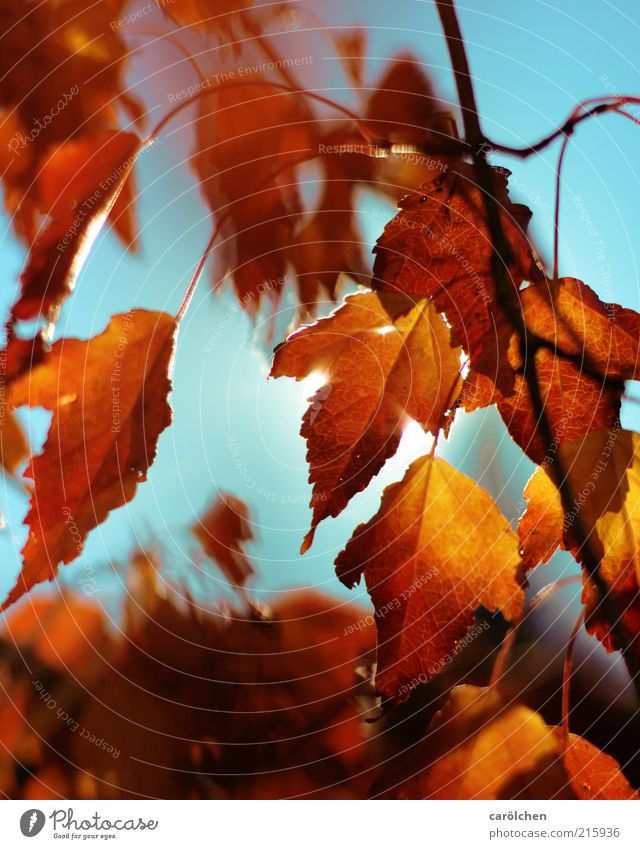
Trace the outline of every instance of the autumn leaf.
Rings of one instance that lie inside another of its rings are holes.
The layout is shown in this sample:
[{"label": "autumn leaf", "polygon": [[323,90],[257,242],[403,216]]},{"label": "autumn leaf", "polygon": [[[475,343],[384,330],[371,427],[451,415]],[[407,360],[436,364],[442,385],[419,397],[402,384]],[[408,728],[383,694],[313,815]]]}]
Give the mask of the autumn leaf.
[{"label": "autumn leaf", "polygon": [[[639,436],[618,426],[606,431],[600,431],[561,446],[557,452],[575,501],[565,513],[560,496],[546,470],[539,467],[523,492],[528,505],[520,523],[519,532],[525,570],[529,570],[548,560],[558,546],[572,553],[578,562],[582,562],[582,553],[572,529],[578,515],[593,551],[600,561],[599,575],[608,587],[636,653],[640,644],[640,572],[638,566],[638,554],[640,535],[640,479]],[[608,650],[620,649],[599,603],[599,594],[586,573],[584,579],[583,599],[587,607],[586,629],[598,637]]]},{"label": "autumn leaf", "polygon": [[276,349],[271,377],[289,376],[301,381],[316,371],[326,375],[326,380],[311,400],[311,405],[303,417],[301,435],[307,439],[313,514],[311,529],[305,538],[301,551],[310,548],[317,525],[325,518],[338,515],[354,495],[365,488],[387,459],[396,453],[405,422],[412,418],[434,434],[451,423],[448,415],[459,392],[459,351],[450,346],[448,329],[424,298],[416,303],[402,296],[362,292],[346,298],[344,304],[329,317],[297,331]]},{"label": "autumn leaf", "polygon": [[[507,702],[496,690],[464,685],[453,689],[445,706],[435,717],[418,749],[407,759],[394,783],[385,793],[386,798],[411,799],[453,799],[457,800],[527,798],[574,798],[566,775],[559,760],[559,744],[553,730],[547,726],[541,716],[522,704],[512,701]],[[545,794],[527,795],[526,789],[540,774],[544,774]]]},{"label": "autumn leaf", "polygon": [[[379,139],[399,143],[413,144],[423,147],[434,140],[434,123],[437,136],[437,123],[445,112],[448,120],[448,113],[434,91],[432,84],[422,69],[420,60],[412,54],[404,53],[387,63],[382,72],[366,105],[364,120],[367,129]],[[437,139],[440,143],[446,141],[446,137]]]},{"label": "autumn leaf", "polygon": [[633,799],[638,798],[615,760],[588,741],[571,733],[566,741],[561,728],[548,727],[540,715],[517,701],[509,700],[497,690],[464,685],[453,689],[444,707],[434,718],[419,746],[396,771],[385,777],[382,792],[386,798],[415,799],[584,799]]},{"label": "autumn leaf", "polygon": [[171,422],[171,410],[167,398],[171,387],[170,374],[176,328],[175,319],[164,313],[136,310],[113,317],[105,332],[91,340],[63,339],[56,342],[40,364],[12,384],[9,397],[11,406],[42,406],[54,414],[42,455],[35,456],[25,474],[33,480],[34,491],[26,521],[30,530],[23,551],[23,567],[20,577],[2,606],[6,608],[37,583],[55,578],[60,563],[69,563],[81,554],[86,533],[104,521],[110,511],[130,501],[155,457],[158,436]]},{"label": "autumn leaf", "polygon": [[[536,374],[555,446],[580,438],[591,432],[614,426],[619,416],[623,381],[635,378],[640,360],[640,315],[632,310],[601,302],[593,290],[579,280],[565,278],[529,287],[520,293],[522,314],[530,333],[546,344],[534,351]],[[548,450],[536,424],[537,418],[522,371],[522,355],[519,335],[512,329],[501,337],[498,360],[482,374],[472,368],[461,398],[467,411],[495,403],[512,437],[534,462],[542,463]],[[511,380],[495,378],[499,371],[511,369]]]},{"label": "autumn leaf", "polygon": [[[447,157],[407,154],[395,149],[383,157],[352,128],[340,125],[325,132],[309,101],[299,95],[274,91],[267,80],[256,77],[254,85],[224,87],[202,99],[197,126],[197,151],[193,161],[206,200],[221,224],[219,275],[231,274],[239,302],[254,314],[265,293],[276,304],[281,294],[289,263],[293,269],[303,311],[311,314],[323,293],[333,300],[341,274],[363,283],[370,272],[363,258],[362,239],[355,213],[355,190],[365,185],[395,200],[446,167]],[[454,132],[451,115],[443,111],[417,61],[406,55],[390,63],[366,103],[360,129],[384,139],[436,145],[441,151]],[[303,210],[294,167],[302,159],[316,159],[321,169],[320,198],[315,208]],[[339,44],[339,52],[348,48]]]},{"label": "autumn leaf", "polygon": [[[402,143],[443,150],[454,133],[452,119],[435,95],[432,87],[415,57],[404,55],[387,63],[367,100],[360,125],[373,138],[392,140],[398,147],[385,156],[376,155],[375,147],[353,134],[353,127],[336,129],[324,134],[318,144],[322,188],[319,203],[296,236],[290,252],[290,259],[296,273],[300,300],[310,313],[322,293],[334,300],[341,275],[347,275],[356,281],[368,285],[370,272],[362,254],[363,237],[358,226],[355,211],[355,191],[364,186],[396,201],[405,194],[446,169],[449,158],[443,154],[423,155],[401,151]],[[355,31],[334,38],[337,50],[350,74],[362,74],[363,35]]]},{"label": "autumn leaf", "polygon": [[[472,365],[478,361],[485,347],[494,339],[496,323],[500,319],[491,264],[492,244],[487,228],[481,191],[476,187],[473,166],[460,163],[413,192],[400,202],[398,214],[387,225],[374,250],[376,256],[373,274],[374,288],[402,292],[432,299],[437,309],[445,314],[452,329],[452,340],[470,355]],[[501,169],[493,169],[495,195],[500,204],[502,224],[512,255],[507,271],[515,292],[524,280],[538,279],[541,273],[525,233],[531,214],[526,207],[511,203],[507,190],[507,172]]]},{"label": "autumn leaf", "polygon": [[366,155],[367,145],[353,144],[353,138],[340,130],[324,135],[318,147],[324,151],[318,160],[322,170],[320,198],[316,207],[310,214],[302,217],[302,228],[294,234],[287,255],[295,273],[300,302],[309,314],[314,314],[316,304],[322,296],[335,300],[341,278],[346,275],[357,282],[369,285],[370,268],[364,256],[364,240],[359,227],[355,211],[355,193],[359,185],[370,180],[374,172],[374,161]]},{"label": "autumn leaf", "polygon": [[70,142],[56,149],[48,159],[39,178],[42,203],[48,212],[48,221],[35,239],[21,278],[21,295],[11,310],[14,320],[33,319],[42,315],[49,323],[56,320],[62,304],[71,293],[93,243],[128,177],[140,147],[140,140],[134,133],[108,132],[98,137]]},{"label": "autumn leaf", "polygon": [[367,42],[366,31],[360,27],[345,31],[340,29],[331,34],[336,52],[342,63],[346,75],[353,88],[357,91],[362,87],[364,79],[365,54]]},{"label": "autumn leaf", "polygon": [[[375,703],[370,689],[355,669],[372,661],[373,639],[372,626],[350,627],[366,618],[366,610],[315,591],[288,592],[276,598],[260,618],[240,609],[224,616],[165,580],[161,555],[152,563],[139,551],[127,570],[128,586],[117,630],[109,620],[103,606],[68,593],[62,605],[57,594],[48,593],[7,613],[0,638],[0,658],[12,650],[23,662],[14,664],[15,675],[8,676],[0,663],[0,788],[15,798],[40,790],[48,779],[68,798],[139,798],[140,793],[160,798],[200,798],[215,795],[227,798],[364,797],[375,774],[370,742],[376,731],[363,720]],[[25,770],[14,769],[15,761],[28,763],[36,783]],[[45,702],[52,692],[57,702],[54,711]],[[56,771],[61,769],[65,781],[59,784]]]},{"label": "autumn leaf", "polygon": [[163,14],[173,20],[182,27],[187,26],[218,37],[230,37],[233,31],[234,18],[242,18],[243,11],[253,6],[253,0],[217,0],[214,8],[209,0],[155,0],[156,4],[162,10]]},{"label": "autumn leaf", "polygon": [[378,513],[368,523],[360,525],[336,561],[336,572],[342,582],[351,588],[364,577],[375,608],[378,637],[377,690],[388,698],[404,700],[418,684],[428,681],[457,654],[459,644],[474,626],[474,613],[480,605],[490,611],[500,611],[509,621],[518,619],[524,596],[515,576],[519,565],[518,540],[488,493],[440,458],[425,456],[413,462],[402,481],[385,488]]},{"label": "autumn leaf", "polygon": [[280,298],[287,271],[287,249],[292,242],[297,215],[302,208],[292,167],[302,155],[311,151],[313,128],[310,110],[299,96],[280,92],[257,78],[254,85],[221,88],[210,96],[202,99],[196,127],[197,149],[193,162],[206,201],[215,215],[223,215],[220,276],[232,275],[237,298],[254,314],[264,295],[274,303]]},{"label": "autumn leaf", "polygon": [[523,499],[528,502],[528,506],[520,520],[518,530],[522,554],[523,576],[538,565],[547,563],[562,541],[563,512],[560,497],[551,480],[543,468],[538,468],[529,480],[523,493]]},{"label": "autumn leaf", "polygon": [[235,496],[225,493],[220,493],[206,512],[192,527],[192,532],[200,543],[206,555],[216,563],[235,588],[243,588],[248,580],[255,574],[252,564],[244,549],[244,544],[254,539],[251,523],[249,509],[245,502]]},{"label": "autumn leaf", "polygon": [[32,339],[21,339],[10,332],[5,348],[0,353],[0,465],[11,475],[15,475],[20,465],[30,454],[28,442],[16,414],[7,409],[7,400],[11,383],[41,361],[45,352],[45,343],[41,334]]},{"label": "autumn leaf", "polygon": [[0,465],[11,475],[15,475],[20,464],[29,457],[29,446],[21,426],[14,413],[3,410],[0,414]]}]

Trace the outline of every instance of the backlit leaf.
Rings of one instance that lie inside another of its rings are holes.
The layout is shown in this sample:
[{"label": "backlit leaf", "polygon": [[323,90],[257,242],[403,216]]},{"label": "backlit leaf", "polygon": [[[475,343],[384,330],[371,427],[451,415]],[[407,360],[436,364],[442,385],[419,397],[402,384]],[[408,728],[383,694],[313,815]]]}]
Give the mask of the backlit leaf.
[{"label": "backlit leaf", "polygon": [[[532,286],[520,293],[522,312],[529,331],[549,344],[535,352],[536,374],[555,446],[575,440],[591,432],[613,426],[618,419],[624,380],[635,378],[640,360],[640,315],[632,310],[601,302],[593,290],[579,280],[566,278]],[[545,446],[536,424],[537,417],[522,372],[522,355],[518,333],[511,331],[501,335],[500,345],[495,348],[499,358],[489,367],[486,361],[481,375],[476,368],[469,376],[463,394],[463,405],[469,410],[495,403],[512,437],[534,462],[541,463],[545,457]],[[511,379],[504,379],[504,372],[511,369]]]}]

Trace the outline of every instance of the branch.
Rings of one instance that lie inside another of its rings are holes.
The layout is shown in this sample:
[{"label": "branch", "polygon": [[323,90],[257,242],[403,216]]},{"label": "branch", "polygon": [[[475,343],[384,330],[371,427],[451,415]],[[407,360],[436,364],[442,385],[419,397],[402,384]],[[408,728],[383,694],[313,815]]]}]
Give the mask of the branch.
[{"label": "branch", "polygon": [[[516,291],[509,278],[508,268],[511,252],[502,226],[499,204],[495,196],[493,182],[493,170],[486,157],[487,140],[482,131],[466,51],[453,0],[436,0],[452,64],[463,117],[466,140],[472,152],[477,183],[482,193],[492,248],[491,262],[498,303],[504,310],[513,327],[520,335],[524,365],[523,370],[537,422],[537,426],[550,461],[548,471],[559,491],[564,511],[570,510],[574,502],[572,490],[558,453],[554,449],[554,440],[537,377],[535,356],[540,347],[539,340],[530,333],[518,303]],[[600,572],[600,560],[593,549],[580,514],[575,518],[573,529],[582,564],[598,592],[603,612],[624,658],[637,691],[640,697],[640,669],[632,648],[632,642],[612,596]],[[533,153],[553,141],[551,137],[527,149]],[[555,138],[568,131],[566,126],[554,135]],[[583,120],[576,118],[573,126]]]},{"label": "branch", "polygon": [[590,118],[609,112],[617,113],[638,123],[637,119],[621,107],[627,103],[640,104],[640,98],[633,96],[621,96],[611,97],[603,96],[582,101],[574,110],[561,127],[556,129],[552,133],[533,144],[520,148],[508,146],[488,140],[487,147],[494,151],[524,159],[542,151],[560,137],[569,138],[573,133],[578,125]]}]

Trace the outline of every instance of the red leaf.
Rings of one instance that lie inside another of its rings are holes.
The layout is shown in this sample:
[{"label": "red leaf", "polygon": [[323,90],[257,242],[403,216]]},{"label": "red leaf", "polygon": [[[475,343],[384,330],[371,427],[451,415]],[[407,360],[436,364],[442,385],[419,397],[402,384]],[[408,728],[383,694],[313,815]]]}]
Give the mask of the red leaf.
[{"label": "red leaf", "polygon": [[313,520],[302,547],[304,553],[312,543],[316,525],[325,518],[338,515],[354,495],[364,489],[397,449],[404,425],[410,417],[435,434],[450,423],[449,413],[460,390],[459,350],[451,348],[448,329],[426,300],[415,302],[398,294],[363,292],[346,298],[343,306],[330,316],[296,332],[276,349],[271,376],[289,376],[301,380],[315,372],[326,374],[326,382],[316,393],[304,418],[301,433],[307,440],[312,494]]}]

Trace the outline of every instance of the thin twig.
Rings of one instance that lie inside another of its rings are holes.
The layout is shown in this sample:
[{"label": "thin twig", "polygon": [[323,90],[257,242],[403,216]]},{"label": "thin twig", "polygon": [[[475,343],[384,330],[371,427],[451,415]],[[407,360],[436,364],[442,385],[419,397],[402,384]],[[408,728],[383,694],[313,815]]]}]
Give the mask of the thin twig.
[{"label": "thin twig", "polygon": [[[235,204],[230,204],[224,213],[218,217],[216,225],[199,261],[176,316],[176,321],[182,321],[191,303],[203,271],[217,239],[221,232],[222,228],[231,215]],[[254,196],[266,188],[283,172],[315,158],[319,154],[313,153],[305,154],[288,161],[276,169],[257,185],[252,194]]]}]

